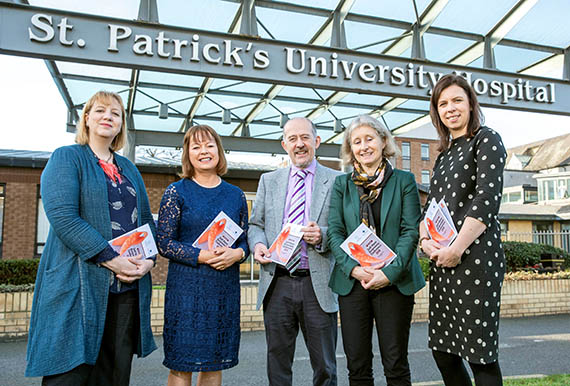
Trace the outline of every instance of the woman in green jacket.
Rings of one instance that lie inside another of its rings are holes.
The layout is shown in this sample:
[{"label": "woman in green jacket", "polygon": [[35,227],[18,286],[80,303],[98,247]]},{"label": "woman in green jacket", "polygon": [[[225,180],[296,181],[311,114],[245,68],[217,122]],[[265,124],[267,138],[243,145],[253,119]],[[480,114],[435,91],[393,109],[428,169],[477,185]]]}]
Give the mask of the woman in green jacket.
[{"label": "woman in green jacket", "polygon": [[[414,293],[426,285],[415,253],[418,240],[418,228],[420,216],[420,205],[419,196],[413,174],[393,168],[388,158],[397,155],[397,148],[389,131],[377,120],[368,116],[358,116],[346,130],[341,150],[341,155],[345,164],[353,166],[354,170],[350,173],[337,177],[332,192],[329,217],[328,242],[336,261],[329,285],[339,296],[342,338],[348,366],[350,385],[374,385],[372,367],[372,333],[375,320],[384,371],[388,385],[412,385],[407,355],[409,334],[414,301]],[[362,223],[367,224],[398,256],[386,267],[364,268],[340,249],[342,242]]]}]

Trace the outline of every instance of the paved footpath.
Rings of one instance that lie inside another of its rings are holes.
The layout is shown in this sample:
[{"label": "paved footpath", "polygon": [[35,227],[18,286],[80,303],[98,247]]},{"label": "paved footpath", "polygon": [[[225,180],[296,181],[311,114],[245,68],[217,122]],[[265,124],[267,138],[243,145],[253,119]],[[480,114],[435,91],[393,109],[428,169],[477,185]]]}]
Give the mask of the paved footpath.
[{"label": "paved footpath", "polygon": [[[570,373],[570,314],[530,318],[502,319],[500,330],[500,362],[504,376],[519,376],[539,374],[551,374]],[[242,334],[242,340],[240,352],[240,364],[235,368],[225,371],[223,377],[223,385],[234,386],[258,386],[267,385],[265,374],[265,340],[263,332],[247,332]],[[427,337],[427,323],[414,323],[411,330],[409,357],[414,385],[438,385],[440,377],[430,352],[426,347]],[[40,385],[40,378],[24,378],[26,341],[0,343],[0,386]],[[135,359],[133,363],[133,375],[131,385],[144,386],[165,385],[168,374],[168,370],[162,366],[162,339],[157,337],[158,350],[145,359]],[[310,386],[312,374],[307,351],[299,337],[294,366],[294,386]],[[337,350],[339,386],[348,386],[346,364],[339,332],[339,342]],[[377,376],[376,385],[385,385],[382,372],[378,348],[375,343],[374,372]]]}]

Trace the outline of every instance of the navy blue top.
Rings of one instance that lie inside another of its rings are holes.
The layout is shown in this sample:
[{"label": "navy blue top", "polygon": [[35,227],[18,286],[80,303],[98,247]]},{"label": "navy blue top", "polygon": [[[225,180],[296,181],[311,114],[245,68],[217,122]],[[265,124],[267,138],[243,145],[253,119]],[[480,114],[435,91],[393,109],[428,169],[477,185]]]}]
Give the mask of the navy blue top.
[{"label": "navy blue top", "polygon": [[[109,211],[111,221],[112,235],[113,239],[118,237],[137,228],[138,217],[137,202],[137,195],[133,185],[120,171],[121,177],[121,181],[114,181],[106,174]],[[136,289],[138,288],[138,280],[131,283],[121,282],[114,273],[110,291],[112,293],[121,293]],[[94,257],[94,262],[101,263],[112,259],[120,255],[111,246],[107,246],[104,250]],[[156,256],[148,258],[154,261]]]},{"label": "navy blue top", "polygon": [[222,211],[244,230],[231,248],[242,248],[248,257],[249,251],[246,239],[248,224],[248,216],[247,205],[244,193],[238,188],[224,181],[215,187],[206,188],[189,179],[183,179],[170,185],[166,190],[160,205],[157,235],[159,253],[170,260],[169,265],[165,297],[164,351],[165,357],[163,364],[170,369],[189,372],[223,370],[237,365],[240,336],[240,298],[239,263],[220,271],[205,264],[198,264],[198,257],[200,250],[191,246],[198,237],[218,214]]}]

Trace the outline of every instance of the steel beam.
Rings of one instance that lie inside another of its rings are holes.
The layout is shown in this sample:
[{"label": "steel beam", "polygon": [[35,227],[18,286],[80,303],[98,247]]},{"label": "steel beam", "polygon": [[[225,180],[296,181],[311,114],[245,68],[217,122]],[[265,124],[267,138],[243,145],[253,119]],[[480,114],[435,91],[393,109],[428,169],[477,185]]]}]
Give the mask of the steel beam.
[{"label": "steel beam", "polygon": [[[194,100],[187,114],[187,119],[183,125],[179,129],[180,132],[184,131],[188,129],[187,124],[192,122],[194,116],[197,112],[205,96],[208,92],[214,79],[210,77],[205,77],[195,99]],[[238,27],[241,23],[242,11],[243,3],[238,10],[230,26],[228,33],[238,33]]]},{"label": "steel beam", "polygon": [[331,34],[330,45],[333,48],[340,48],[344,49],[347,48],[345,27],[344,22],[346,15],[342,16],[338,10],[333,13],[333,25]]},{"label": "steel beam", "polygon": [[[337,14],[337,22],[340,23],[344,21],[344,19],[353,5],[355,0],[339,0],[338,4],[333,12],[329,14],[327,20],[310,40],[309,44],[319,45],[322,44],[331,37],[335,14]],[[242,130],[244,125],[249,123],[254,120],[256,116],[260,114],[269,102],[270,102],[281,92],[284,87],[283,85],[274,85],[268,89],[264,96],[246,116],[243,123],[239,125],[231,134],[234,135]]]},{"label": "steel beam", "polygon": [[[485,44],[487,44],[490,52],[492,48],[501,41],[504,37],[536,3],[539,0],[520,0],[491,30],[485,37],[483,42],[477,42],[465,50],[450,61],[451,64],[467,65],[485,54]],[[412,130],[430,121],[429,114],[399,127],[394,130],[394,133],[397,134]],[[494,64],[494,57],[492,53],[489,53],[487,58],[489,66]]]},{"label": "steel beam", "polygon": [[[222,142],[226,150],[233,151],[261,153],[286,154],[279,141],[267,139],[253,138],[248,138],[237,136],[222,136]],[[159,143],[163,146],[180,148],[183,143],[184,133],[139,130],[137,133],[136,142],[136,146],[155,146]],[[321,144],[316,152],[317,156],[339,158],[340,145],[332,144]]]},{"label": "steel beam", "polygon": [[564,63],[562,67],[562,78],[568,80],[570,80],[570,47],[567,47],[564,51]]},{"label": "steel beam", "polygon": [[159,23],[159,19],[157,5],[157,0],[140,0],[138,16],[138,20],[153,23]]},{"label": "steel beam", "polygon": [[[394,55],[399,56],[413,44],[413,38],[417,40],[415,45],[416,55],[425,55],[425,50],[421,37],[430,27],[437,17],[445,7],[449,0],[433,0],[430,4],[424,11],[415,25],[415,32],[413,26],[405,32],[403,37],[398,39],[381,53],[388,55]],[[387,112],[405,102],[406,98],[393,98],[381,106],[371,111],[370,114],[373,116],[381,115]],[[343,99],[349,93],[343,92],[336,92],[331,95],[331,99],[337,99],[337,102]],[[329,138],[324,142],[332,142],[343,133],[339,133]],[[320,115],[316,109],[308,115],[316,118]],[[414,32],[415,38],[409,36],[409,32]]]},{"label": "steel beam", "polygon": [[250,36],[259,36],[257,26],[257,20],[255,10],[255,0],[241,0],[241,15],[240,34]]}]

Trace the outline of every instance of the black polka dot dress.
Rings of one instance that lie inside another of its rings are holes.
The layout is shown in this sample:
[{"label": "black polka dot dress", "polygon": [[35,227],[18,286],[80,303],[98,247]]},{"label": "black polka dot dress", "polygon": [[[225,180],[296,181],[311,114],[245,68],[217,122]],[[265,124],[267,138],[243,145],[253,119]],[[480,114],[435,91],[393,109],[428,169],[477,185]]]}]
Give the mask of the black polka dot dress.
[{"label": "black polka dot dress", "polygon": [[456,227],[459,232],[466,217],[472,217],[484,223],[487,227],[483,234],[470,245],[461,258],[461,263],[454,268],[437,268],[433,262],[430,271],[429,320],[429,347],[434,350],[458,355],[470,362],[482,364],[495,362],[498,358],[498,336],[500,296],[505,269],[505,260],[501,242],[498,215],[503,183],[503,172],[506,159],[506,153],[499,134],[486,127],[481,127],[472,138],[461,137],[453,140],[449,149],[438,156],[431,181],[428,205],[433,196],[438,202],[442,197],[447,204]]}]

